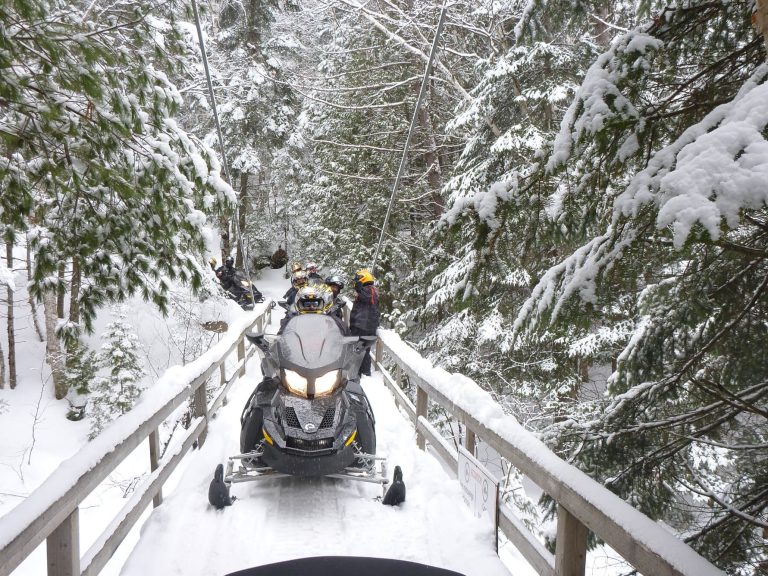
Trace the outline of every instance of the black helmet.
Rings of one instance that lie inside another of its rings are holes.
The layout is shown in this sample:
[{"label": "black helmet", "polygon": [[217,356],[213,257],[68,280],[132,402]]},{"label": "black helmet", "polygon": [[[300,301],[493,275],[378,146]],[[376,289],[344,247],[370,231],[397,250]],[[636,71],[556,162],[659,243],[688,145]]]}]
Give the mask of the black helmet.
[{"label": "black helmet", "polygon": [[232,256],[228,256],[225,260],[225,265],[229,267],[234,265],[234,259]]},{"label": "black helmet", "polygon": [[334,285],[338,287],[340,291],[344,289],[345,285],[344,281],[342,280],[340,276],[336,275],[331,275],[325,279],[325,284],[329,285]]}]

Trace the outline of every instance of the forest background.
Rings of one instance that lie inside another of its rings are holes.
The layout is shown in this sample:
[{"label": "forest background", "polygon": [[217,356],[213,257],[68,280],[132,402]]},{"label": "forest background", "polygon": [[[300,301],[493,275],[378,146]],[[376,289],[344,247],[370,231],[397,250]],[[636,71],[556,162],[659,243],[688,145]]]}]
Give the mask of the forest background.
[{"label": "forest background", "polygon": [[[766,571],[768,527],[768,126],[767,7],[752,0],[665,2],[523,0],[451,1],[436,61],[376,268],[385,323],[439,365],[470,376],[557,452],[652,517],[661,520],[713,562],[733,574],[756,575]],[[13,0],[0,6],[0,232],[6,255],[0,270],[6,305],[0,387],[16,387],[14,319],[22,311],[37,320],[57,398],[90,397],[94,432],[113,415],[129,409],[143,374],[128,327],[117,317],[107,330],[107,351],[89,350],[86,338],[100,309],[138,293],[165,312],[183,310],[181,290],[203,297],[215,291],[205,259],[213,251],[257,270],[281,244],[293,259],[314,259],[325,272],[350,273],[373,258],[442,3],[429,0],[254,0],[217,2],[203,7],[204,26],[232,182],[224,182],[190,6],[175,0],[141,2]],[[550,511],[511,490],[505,495],[533,525]]]}]

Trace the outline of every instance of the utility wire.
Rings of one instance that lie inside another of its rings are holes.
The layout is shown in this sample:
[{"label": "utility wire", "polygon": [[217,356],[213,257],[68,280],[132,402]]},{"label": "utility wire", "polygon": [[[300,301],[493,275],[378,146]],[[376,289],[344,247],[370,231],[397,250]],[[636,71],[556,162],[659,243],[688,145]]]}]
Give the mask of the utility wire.
[{"label": "utility wire", "polygon": [[[232,180],[226,155],[224,141],[217,109],[216,101],[211,78],[197,4],[196,0],[191,0],[195,21],[203,65],[207,83],[210,100],[217,132],[220,149],[226,178],[231,187],[232,185]],[[255,305],[255,297],[248,265],[248,261],[244,249],[244,243],[239,224],[239,205],[234,216],[238,247],[243,260],[246,276],[250,283],[250,289],[252,301]]]},{"label": "utility wire", "polygon": [[413,113],[403,152],[396,177],[394,182],[392,191],[380,236],[370,267],[371,272],[375,275],[375,267],[385,234],[397,191],[399,187],[402,176],[406,168],[407,160],[410,144],[417,120],[418,114],[421,108],[429,80],[440,36],[443,28],[447,7],[448,0],[444,0],[425,72],[422,81],[416,104]]}]

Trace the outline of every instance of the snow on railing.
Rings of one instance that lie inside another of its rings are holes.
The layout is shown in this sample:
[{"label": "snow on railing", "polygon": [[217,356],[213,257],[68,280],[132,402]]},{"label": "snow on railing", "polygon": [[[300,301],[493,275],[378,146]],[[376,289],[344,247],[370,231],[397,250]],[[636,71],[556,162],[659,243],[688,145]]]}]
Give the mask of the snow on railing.
[{"label": "snow on railing", "polygon": [[[554,556],[531,534],[506,506],[499,507],[499,527],[539,574],[565,576],[584,576],[588,533],[592,531],[639,571],[650,576],[721,576],[725,574],[664,528],[576,468],[565,462],[523,427],[470,378],[435,367],[390,330],[379,329],[374,362],[399,405],[407,412],[417,431],[417,443],[423,450],[427,442],[447,463],[456,465],[457,453],[427,421],[427,408],[430,400],[441,406],[466,426],[465,447],[473,454],[477,437],[514,465],[557,502],[557,524],[556,551]],[[384,353],[416,388],[416,406],[401,390],[396,380],[382,363]]]},{"label": "snow on railing", "polygon": [[[162,503],[162,485],[196,441],[201,446],[205,440],[208,420],[223,403],[230,388],[245,372],[245,364],[256,348],[246,350],[244,334],[255,326],[260,333],[271,320],[272,301],[268,300],[253,311],[245,313],[232,324],[220,342],[188,365],[170,367],[156,384],[143,393],[139,402],[132,410],[115,421],[96,438],[59,466],[46,481],[0,520],[0,576],[8,576],[43,540],[47,540],[48,576],[96,575],[102,569],[151,501],[157,506]],[[79,548],[79,504],[146,438],[149,444],[151,472],[111,523],[81,559]],[[191,397],[193,397],[193,419],[185,433],[164,456],[160,458],[158,426]],[[220,373],[220,390],[209,407],[206,403],[207,382],[218,369]],[[225,365],[230,354],[236,350],[238,360],[228,378]]]}]

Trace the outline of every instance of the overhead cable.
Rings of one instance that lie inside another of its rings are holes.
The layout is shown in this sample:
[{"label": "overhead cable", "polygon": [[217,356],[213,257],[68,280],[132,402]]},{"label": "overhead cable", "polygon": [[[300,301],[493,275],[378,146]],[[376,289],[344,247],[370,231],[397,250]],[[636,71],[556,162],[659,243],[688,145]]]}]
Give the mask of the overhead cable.
[{"label": "overhead cable", "polygon": [[407,162],[407,157],[419,112],[421,108],[429,81],[437,47],[444,23],[447,7],[448,0],[444,0],[430,52],[428,61],[421,85],[417,100],[411,120],[410,125],[398,170],[393,186],[387,210],[379,239],[370,267],[371,272],[375,275],[375,267],[381,248],[396,195],[402,176],[405,171]]}]

